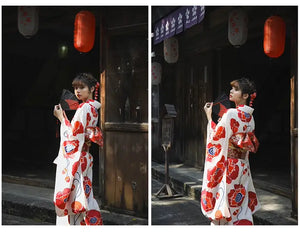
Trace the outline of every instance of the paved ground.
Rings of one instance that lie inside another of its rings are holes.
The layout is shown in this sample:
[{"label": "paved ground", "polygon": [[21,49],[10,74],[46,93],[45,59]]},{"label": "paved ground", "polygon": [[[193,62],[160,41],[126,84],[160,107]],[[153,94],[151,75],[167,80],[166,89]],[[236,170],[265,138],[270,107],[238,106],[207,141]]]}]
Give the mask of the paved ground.
[{"label": "paved ground", "polygon": [[41,221],[38,219],[34,219],[26,218],[18,216],[7,214],[2,214],[2,225],[53,225],[53,223],[45,222],[46,221]]},{"label": "paved ground", "polygon": [[[184,193],[187,196],[179,199],[160,201],[162,200],[154,200],[152,196],[152,224],[176,224],[180,225],[185,224],[194,224],[205,225],[202,215],[199,202],[202,184],[203,173],[199,169],[192,167],[181,165],[169,165],[169,175],[172,186],[177,190]],[[262,208],[254,214],[254,225],[297,225],[298,223],[297,219],[291,217],[291,200],[283,195],[268,191],[269,190],[268,183],[263,184],[267,187],[259,186],[255,182],[256,191]],[[152,168],[153,192],[156,192],[163,184],[158,184],[156,180],[163,181],[165,173],[163,164],[152,162]]]},{"label": "paved ground", "polygon": [[156,198],[153,194],[156,193],[162,186],[164,184],[156,180],[152,179],[152,220],[152,225],[209,225],[209,221],[202,215],[199,202],[191,198],[186,196],[168,199],[161,199]]},{"label": "paved ground", "polygon": [[[53,198],[53,188],[41,187],[24,184],[25,181],[31,184],[39,184],[36,182],[20,179],[14,179],[15,183],[11,183],[13,181],[12,177],[9,178],[5,177],[4,181],[10,180],[11,182],[2,182],[2,225],[55,225],[56,216],[54,211]],[[113,212],[107,210],[101,209],[102,218],[103,218],[104,225],[148,225],[148,220],[144,218]],[[23,185],[19,183],[23,181]],[[101,200],[97,200],[99,204]]]}]

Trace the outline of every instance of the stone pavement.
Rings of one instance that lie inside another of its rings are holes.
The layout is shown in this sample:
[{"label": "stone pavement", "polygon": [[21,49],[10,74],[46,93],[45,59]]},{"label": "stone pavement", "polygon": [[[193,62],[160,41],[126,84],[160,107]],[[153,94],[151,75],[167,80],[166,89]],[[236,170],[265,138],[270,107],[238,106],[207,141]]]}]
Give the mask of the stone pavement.
[{"label": "stone pavement", "polygon": [[[184,216],[183,220],[189,216],[191,218],[198,218],[198,223],[196,219],[188,221],[192,224],[198,224],[200,225],[205,223],[198,213],[201,212],[200,207],[200,197],[203,173],[199,169],[178,164],[169,166],[169,174],[171,183],[174,188],[185,195],[189,197],[189,199],[181,199],[182,206],[178,208],[185,212],[180,214]],[[297,225],[298,221],[291,217],[291,202],[289,198],[264,190],[261,188],[256,187],[256,191],[262,208],[254,214],[254,225]],[[165,169],[163,164],[152,162],[152,179],[162,182],[164,182]],[[153,207],[152,207],[152,222],[158,224],[164,224],[164,218],[158,219],[153,214],[161,214],[159,209],[153,210],[155,206],[159,205],[160,200],[159,200],[152,203]],[[166,224],[172,224],[169,219],[166,220]],[[167,205],[171,205],[175,200],[175,198],[172,202],[168,202]],[[190,202],[192,198],[195,202]],[[164,205],[162,201],[161,203],[162,207]],[[173,220],[178,224],[177,220]],[[189,211],[190,209],[194,211]]]},{"label": "stone pavement", "polygon": [[[32,180],[2,175],[2,225],[55,225],[56,216],[55,214],[53,202],[53,187],[52,189],[53,182],[44,180]],[[148,225],[148,220],[143,218],[117,213],[102,209],[101,212],[104,225]],[[43,182],[43,188],[38,182]],[[101,200],[97,200],[99,204]]]},{"label": "stone pavement", "polygon": [[162,187],[163,183],[156,180],[152,178],[152,196],[151,201],[152,215],[151,213],[152,218],[151,225],[209,225],[210,223],[207,218],[203,216],[201,211],[199,202],[190,197],[184,196],[175,198],[165,199],[159,199],[153,195]]}]

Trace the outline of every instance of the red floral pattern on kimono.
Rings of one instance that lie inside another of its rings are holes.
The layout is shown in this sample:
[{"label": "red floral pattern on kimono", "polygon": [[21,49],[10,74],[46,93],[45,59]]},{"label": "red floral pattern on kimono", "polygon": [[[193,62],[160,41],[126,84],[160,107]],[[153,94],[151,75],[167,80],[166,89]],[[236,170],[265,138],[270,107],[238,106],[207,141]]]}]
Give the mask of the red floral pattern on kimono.
[{"label": "red floral pattern on kimono", "polygon": [[229,184],[238,177],[239,171],[239,166],[237,165],[238,163],[238,159],[234,159],[228,158],[227,163],[228,164],[227,167],[227,175],[226,182]]},{"label": "red floral pattern on kimono", "polygon": [[98,119],[97,111],[100,107],[100,103],[91,99],[90,101],[80,104],[71,122],[66,117],[62,122],[60,131],[61,139],[59,154],[53,163],[57,164],[54,198],[55,210],[58,218],[62,218],[66,216],[70,224],[79,225],[98,225],[102,224],[102,221],[99,207],[93,195],[92,180],[92,169],[93,159],[92,155],[88,152],[91,140],[101,146],[103,145],[103,140],[101,130],[96,126]]},{"label": "red floral pattern on kimono", "polygon": [[206,157],[204,169],[201,199],[201,208],[204,215],[214,222],[221,221],[225,224],[234,225],[249,225],[253,224],[252,214],[257,211],[260,207],[253,184],[248,157],[250,152],[256,152],[259,145],[258,141],[254,134],[255,123],[252,114],[254,108],[244,105],[233,109],[229,109],[223,116],[217,125],[210,121],[207,127],[207,140]]},{"label": "red floral pattern on kimono", "polygon": [[220,154],[221,149],[221,145],[219,144],[215,144],[209,143],[207,146],[207,155],[206,159],[209,161],[212,161],[212,159]]},{"label": "red floral pattern on kimono", "polygon": [[222,158],[216,165],[212,170],[208,170],[207,175],[208,181],[209,181],[207,186],[211,188],[213,188],[217,186],[221,181],[226,167],[225,164],[225,158],[223,155]]},{"label": "red floral pattern on kimono", "polygon": [[210,211],[214,209],[216,200],[213,196],[213,193],[205,191],[204,190],[201,194],[201,203],[202,209],[206,211]]}]

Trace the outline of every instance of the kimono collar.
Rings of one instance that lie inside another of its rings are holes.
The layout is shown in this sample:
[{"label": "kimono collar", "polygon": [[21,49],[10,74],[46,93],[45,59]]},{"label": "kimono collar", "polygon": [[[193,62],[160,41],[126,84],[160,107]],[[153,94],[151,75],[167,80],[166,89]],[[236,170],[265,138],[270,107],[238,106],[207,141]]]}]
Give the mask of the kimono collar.
[{"label": "kimono collar", "polygon": [[252,115],[252,114],[254,110],[254,109],[246,105],[239,105],[238,104],[237,109]]},{"label": "kimono collar", "polygon": [[95,100],[90,100],[92,99],[89,100],[85,103],[88,103],[93,106],[98,110],[101,106],[101,103]]}]

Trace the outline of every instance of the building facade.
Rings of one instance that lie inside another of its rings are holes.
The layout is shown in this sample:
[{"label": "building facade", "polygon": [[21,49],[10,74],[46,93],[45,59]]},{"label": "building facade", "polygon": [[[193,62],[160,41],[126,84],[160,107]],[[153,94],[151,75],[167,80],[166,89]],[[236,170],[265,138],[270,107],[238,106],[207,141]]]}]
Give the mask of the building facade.
[{"label": "building facade", "polygon": [[[254,103],[254,116],[256,124],[256,134],[260,142],[260,147],[257,153],[250,155],[251,167],[257,187],[272,187],[272,191],[278,192],[290,198],[293,204],[293,215],[297,215],[297,163],[297,106],[297,53],[298,47],[297,40],[298,7],[279,7],[273,6],[265,7],[245,6],[241,7],[221,6],[207,6],[202,21],[173,36],[178,40],[178,61],[169,64],[164,57],[164,40],[152,46],[152,61],[160,64],[162,68],[160,84],[153,87],[153,98],[158,100],[152,112],[160,112],[164,104],[175,104],[176,111],[174,143],[170,152],[170,161],[196,167],[203,169],[205,157],[206,131],[207,121],[203,109],[205,102],[212,102],[223,93],[228,95],[231,87],[229,82],[241,76],[250,77],[257,85],[257,97]],[[278,15],[283,18],[286,28],[284,53],[279,58],[270,58],[264,52],[264,23],[271,15]],[[239,7],[247,16],[248,20],[247,27],[248,31],[246,41],[240,46],[234,46],[229,42],[228,35],[229,14]],[[161,115],[157,114],[152,121],[152,159],[160,162],[164,162],[163,150],[160,144],[161,130]],[[152,29],[155,34],[155,25],[166,20],[181,7],[152,7]]]}]

